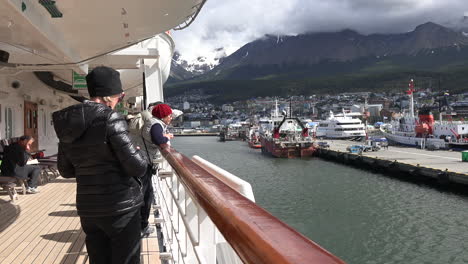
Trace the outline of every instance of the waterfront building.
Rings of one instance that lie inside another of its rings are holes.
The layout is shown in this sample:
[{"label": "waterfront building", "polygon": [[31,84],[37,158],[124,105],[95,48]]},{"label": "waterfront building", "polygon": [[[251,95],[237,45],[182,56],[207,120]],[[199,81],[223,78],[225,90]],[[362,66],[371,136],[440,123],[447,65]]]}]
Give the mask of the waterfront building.
[{"label": "waterfront building", "polygon": [[183,103],[183,110],[189,110],[190,108],[190,103],[186,101]]}]

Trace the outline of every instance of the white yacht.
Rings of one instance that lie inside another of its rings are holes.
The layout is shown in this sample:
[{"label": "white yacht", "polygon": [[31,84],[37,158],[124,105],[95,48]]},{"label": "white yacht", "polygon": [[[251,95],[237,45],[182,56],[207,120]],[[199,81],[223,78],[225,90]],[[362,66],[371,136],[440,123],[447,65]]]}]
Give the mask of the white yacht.
[{"label": "white yacht", "polygon": [[323,121],[319,121],[319,124],[316,130],[316,137],[323,138],[338,138],[342,139],[349,138],[358,138],[365,137],[366,135],[365,127],[361,120],[353,117],[354,115],[350,113],[346,113],[335,115],[330,110],[330,114],[327,119]]}]

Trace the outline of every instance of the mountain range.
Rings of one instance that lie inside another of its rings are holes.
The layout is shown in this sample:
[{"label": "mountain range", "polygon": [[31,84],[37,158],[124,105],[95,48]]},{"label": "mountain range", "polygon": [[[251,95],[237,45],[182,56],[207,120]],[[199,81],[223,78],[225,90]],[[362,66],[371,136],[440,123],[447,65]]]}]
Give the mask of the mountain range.
[{"label": "mountain range", "polygon": [[379,34],[363,35],[351,29],[334,32],[311,33],[294,36],[279,36],[267,35],[245,45],[232,54],[226,57],[218,56],[219,65],[212,64],[198,72],[189,71],[179,63],[173,66],[173,73],[180,71],[186,74],[171,74],[171,80],[169,86],[184,86],[184,81],[193,86],[194,82],[207,82],[233,80],[262,80],[266,81],[283,80],[308,80],[320,78],[345,77],[353,76],[357,78],[365,76],[392,74],[404,72],[438,72],[459,71],[468,65],[468,34],[463,31],[468,28],[465,23],[457,24],[458,28],[449,28],[430,22],[418,26],[411,32],[396,34]]}]

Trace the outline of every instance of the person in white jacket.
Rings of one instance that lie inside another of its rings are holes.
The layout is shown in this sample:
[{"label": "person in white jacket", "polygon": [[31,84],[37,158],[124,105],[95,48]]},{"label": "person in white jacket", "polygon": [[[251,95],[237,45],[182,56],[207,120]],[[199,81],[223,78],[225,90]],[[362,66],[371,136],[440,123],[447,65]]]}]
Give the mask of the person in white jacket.
[{"label": "person in white jacket", "polygon": [[[180,116],[183,112],[179,110],[173,109],[166,105],[161,102],[156,102],[150,104],[148,109],[137,115],[133,116],[127,116],[127,120],[129,124],[130,133],[136,145],[140,147],[146,155],[144,155],[150,165],[154,160],[159,158],[159,150],[152,139],[151,133],[151,129],[157,122],[166,132],[167,125],[152,114],[159,111],[164,108],[167,112],[169,107],[171,116],[170,119]],[[153,228],[149,226],[148,220],[154,196],[154,192],[152,182],[152,174],[148,174],[145,178],[143,185],[144,204],[141,210],[141,224],[142,236],[146,236],[154,232]],[[165,144],[171,144],[168,140]],[[165,106],[157,106],[161,104]],[[155,111],[156,107],[158,111]]]}]

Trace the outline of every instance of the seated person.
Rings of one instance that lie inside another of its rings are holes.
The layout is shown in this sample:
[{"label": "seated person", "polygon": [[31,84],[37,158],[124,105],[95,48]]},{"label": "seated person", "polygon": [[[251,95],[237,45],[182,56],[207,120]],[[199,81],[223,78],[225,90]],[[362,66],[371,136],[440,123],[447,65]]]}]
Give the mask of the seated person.
[{"label": "seated person", "polygon": [[27,165],[28,160],[30,160],[31,156],[29,153],[31,149],[31,145],[35,140],[30,136],[25,135],[20,137],[18,142],[13,143],[5,147],[4,151],[3,160],[0,168],[2,176],[10,176],[15,177],[19,179],[27,179],[28,183],[27,193],[38,193],[37,187],[39,175],[41,170],[40,167],[33,165]]}]

